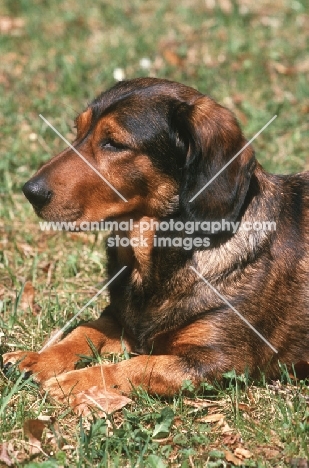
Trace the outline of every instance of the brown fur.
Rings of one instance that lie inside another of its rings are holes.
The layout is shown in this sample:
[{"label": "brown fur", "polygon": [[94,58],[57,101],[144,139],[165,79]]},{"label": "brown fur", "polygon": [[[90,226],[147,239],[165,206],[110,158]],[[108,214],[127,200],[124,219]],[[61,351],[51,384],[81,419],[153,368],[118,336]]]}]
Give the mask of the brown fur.
[{"label": "brown fur", "polygon": [[[277,231],[238,231],[232,235],[221,231],[210,237],[210,246],[185,250],[181,248],[156,248],[152,246],[154,236],[180,236],[176,232],[144,233],[149,242],[147,247],[108,248],[108,272],[110,279],[126,264],[126,269],[110,286],[111,303],[98,320],[78,327],[63,340],[40,353],[23,352],[9,353],[3,357],[6,364],[23,358],[19,368],[33,372],[49,391],[58,398],[97,385],[127,393],[135,386],[141,385],[150,392],[161,395],[172,394],[179,390],[184,380],[189,379],[197,386],[204,380],[220,379],[223,373],[232,369],[242,372],[247,368],[254,378],[263,370],[270,377],[279,376],[278,360],[290,366],[300,360],[309,360],[309,299],[308,284],[309,262],[309,173],[287,176],[276,176],[266,173],[256,161],[252,147],[248,147],[190,204],[191,199],[246,143],[236,120],[229,111],[195,90],[173,82],[148,78],[122,82],[96,99],[77,119],[77,138],[73,145],[127,200],[127,204],[89,167],[69,148],[45,164],[23,189],[40,217],[54,221],[97,221],[102,219],[121,220],[133,219],[136,224],[153,220],[211,221],[224,219],[235,222],[276,221]],[[91,354],[89,339],[100,353],[121,352],[123,346],[136,356],[117,364],[74,370],[79,354]],[[278,350],[278,355],[266,344],[196,275],[191,266],[201,274]],[[134,238],[135,231],[117,234]],[[190,236],[194,240],[200,233]]]}]

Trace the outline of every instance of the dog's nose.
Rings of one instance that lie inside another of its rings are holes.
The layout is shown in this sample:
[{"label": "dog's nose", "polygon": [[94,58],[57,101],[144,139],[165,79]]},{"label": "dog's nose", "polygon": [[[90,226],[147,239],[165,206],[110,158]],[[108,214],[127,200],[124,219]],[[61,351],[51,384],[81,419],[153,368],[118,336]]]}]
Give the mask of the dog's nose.
[{"label": "dog's nose", "polygon": [[23,187],[23,192],[26,197],[34,207],[41,208],[48,204],[50,202],[52,195],[52,191],[48,187],[44,178],[40,177],[41,178],[36,178],[32,179],[25,183]]}]

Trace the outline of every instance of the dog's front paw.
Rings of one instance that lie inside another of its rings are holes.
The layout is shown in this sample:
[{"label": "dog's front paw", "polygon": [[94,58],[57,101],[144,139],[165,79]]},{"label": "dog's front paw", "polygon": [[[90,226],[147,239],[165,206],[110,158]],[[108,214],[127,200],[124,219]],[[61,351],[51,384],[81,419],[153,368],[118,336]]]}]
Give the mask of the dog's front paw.
[{"label": "dog's front paw", "polygon": [[85,378],[80,374],[89,369],[82,369],[84,370],[72,371],[68,372],[49,379],[43,385],[44,390],[46,390],[49,394],[51,396],[58,401],[70,400],[70,396],[71,397],[84,390],[88,388],[88,382],[85,382]]},{"label": "dog's front paw", "polygon": [[13,365],[18,365],[19,370],[22,372],[28,372],[35,373],[35,369],[39,360],[39,353],[35,352],[19,351],[12,352],[6,353],[2,356],[4,369],[6,369]]},{"label": "dog's front paw", "polygon": [[8,367],[11,365],[17,365],[21,372],[25,372],[33,374],[33,378],[38,382],[42,383],[54,376],[73,369],[79,357],[74,353],[74,354],[62,346],[54,345],[41,353],[35,352],[19,351],[7,353],[3,355],[3,361],[4,367]]},{"label": "dog's front paw", "polygon": [[58,401],[71,400],[75,395],[83,391],[85,391],[94,386],[105,387],[103,369],[110,366],[97,366],[88,368],[72,371],[59,375],[50,379],[44,383],[43,388],[54,398]]}]

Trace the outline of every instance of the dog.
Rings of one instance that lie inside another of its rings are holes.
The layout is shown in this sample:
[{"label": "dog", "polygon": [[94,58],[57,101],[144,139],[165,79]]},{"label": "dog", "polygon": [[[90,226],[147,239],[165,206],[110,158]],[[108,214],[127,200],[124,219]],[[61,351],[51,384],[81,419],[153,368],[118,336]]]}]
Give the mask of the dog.
[{"label": "dog", "polygon": [[[21,370],[31,372],[55,398],[76,394],[95,385],[127,395],[137,386],[155,395],[172,395],[180,391],[184,381],[190,381],[195,388],[201,388],[203,382],[220,381],[225,373],[231,370],[258,378],[263,371],[268,378],[277,378],[280,373],[279,362],[291,367],[301,360],[309,360],[309,173],[284,176],[268,174],[255,159],[254,151],[245,139],[234,115],[209,97],[187,86],[166,80],[151,78],[139,78],[118,83],[95,99],[76,119],[77,135],[73,145],[51,159],[24,185],[23,191],[39,217],[49,221],[74,222],[77,230],[84,224],[106,220],[116,223],[107,243],[110,303],[98,319],[79,326],[59,342],[40,352],[15,352],[4,355],[4,363],[18,362]],[[94,346],[98,353],[121,353],[125,348],[132,358],[113,364],[106,364],[75,370],[80,355],[92,355]],[[270,221],[276,229],[255,229]],[[178,232],[179,226],[192,229]],[[142,231],[142,242],[137,242]]]}]

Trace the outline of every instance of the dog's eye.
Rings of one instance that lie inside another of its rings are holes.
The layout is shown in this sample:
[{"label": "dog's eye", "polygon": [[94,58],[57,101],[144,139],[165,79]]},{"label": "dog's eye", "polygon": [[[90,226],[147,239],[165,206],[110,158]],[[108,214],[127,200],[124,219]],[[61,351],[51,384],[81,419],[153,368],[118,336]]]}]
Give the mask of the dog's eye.
[{"label": "dog's eye", "polygon": [[101,142],[101,147],[106,150],[111,151],[117,152],[122,151],[125,149],[126,149],[125,146],[119,143],[109,139]]}]

